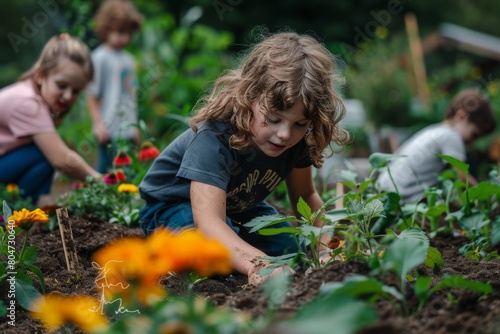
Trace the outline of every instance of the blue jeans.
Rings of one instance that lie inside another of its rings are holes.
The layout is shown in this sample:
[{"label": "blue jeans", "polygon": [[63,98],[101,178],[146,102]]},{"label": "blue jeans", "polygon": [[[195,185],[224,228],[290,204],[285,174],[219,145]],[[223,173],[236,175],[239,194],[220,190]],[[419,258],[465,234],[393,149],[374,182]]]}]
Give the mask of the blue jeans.
[{"label": "blue jeans", "polygon": [[109,142],[105,143],[99,143],[98,145],[97,158],[97,171],[102,174],[103,174],[107,173],[112,166],[114,157],[113,155],[113,151],[111,148],[111,144],[112,143]]},{"label": "blue jeans", "polygon": [[[251,245],[261,250],[269,256],[277,256],[297,252],[299,249],[297,238],[289,233],[284,233],[272,236],[264,236],[257,233],[249,233],[249,229],[242,225],[256,217],[277,214],[277,210],[263,201],[257,206],[249,210],[226,217],[226,224],[245,241]],[[162,226],[172,230],[178,230],[182,228],[194,228],[195,226],[190,202],[181,202],[169,205],[160,202],[158,203],[148,203],[139,213],[142,228],[146,236],[150,234],[157,228]],[[289,223],[283,222],[272,226],[276,228],[293,226]]]},{"label": "blue jeans", "polygon": [[36,145],[33,143],[15,149],[0,157],[0,183],[4,184],[13,183],[17,185],[21,191],[21,196],[24,198],[30,197],[35,205],[40,195],[49,194],[52,183],[53,177],[55,171],[46,158]]}]

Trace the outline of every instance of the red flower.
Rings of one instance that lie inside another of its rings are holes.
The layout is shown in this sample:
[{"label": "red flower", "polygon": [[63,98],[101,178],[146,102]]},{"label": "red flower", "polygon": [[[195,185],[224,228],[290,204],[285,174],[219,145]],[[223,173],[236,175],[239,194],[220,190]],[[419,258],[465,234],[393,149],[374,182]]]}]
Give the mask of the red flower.
[{"label": "red flower", "polygon": [[160,151],[150,142],[144,142],[141,146],[141,148],[138,157],[139,160],[142,161],[155,159],[160,153]]},{"label": "red flower", "polygon": [[106,174],[105,174],[102,179],[103,182],[109,185],[117,184],[119,182],[118,180],[115,172],[110,172]]},{"label": "red flower", "polygon": [[131,164],[132,163],[132,159],[131,158],[127,153],[123,152],[119,152],[117,156],[114,158],[113,162],[114,166],[127,166]]},{"label": "red flower", "polygon": [[119,169],[118,170],[110,172],[104,175],[102,179],[103,182],[109,185],[113,185],[125,180],[126,180],[126,176],[123,170]]}]

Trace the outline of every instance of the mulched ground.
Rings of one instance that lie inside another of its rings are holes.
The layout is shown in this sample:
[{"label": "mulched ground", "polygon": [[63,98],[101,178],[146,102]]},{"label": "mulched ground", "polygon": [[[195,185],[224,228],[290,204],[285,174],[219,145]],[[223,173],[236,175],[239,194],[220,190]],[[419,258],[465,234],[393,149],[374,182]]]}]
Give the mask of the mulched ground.
[{"label": "mulched ground", "polygon": [[[374,306],[379,315],[379,320],[368,328],[362,329],[361,334],[385,333],[500,333],[500,298],[498,294],[480,300],[476,294],[459,290],[453,290],[453,300],[444,293],[438,294],[418,313],[406,318],[401,317],[390,302],[379,301]],[[41,269],[46,279],[47,292],[55,291],[67,294],[80,293],[97,295],[95,282],[96,272],[91,263],[91,255],[101,246],[116,238],[127,236],[143,236],[142,231],[137,228],[129,228],[104,222],[95,216],[89,215],[83,217],[70,217],[78,255],[79,267],[75,272],[68,272],[58,228],[53,232],[45,231],[31,235],[28,243],[38,245],[38,258],[35,264]],[[267,304],[258,287],[247,286],[246,278],[241,275],[235,275],[236,280],[232,282],[214,279],[208,279],[195,286],[195,292],[209,299],[216,305],[224,305],[248,314],[256,318],[268,312]],[[277,311],[277,316],[281,318],[292,316],[304,304],[312,300],[322,284],[332,281],[341,281],[351,273],[368,274],[369,270],[364,264],[352,262],[334,264],[326,269],[316,270],[311,273],[297,272],[293,279],[291,289],[284,304]],[[460,275],[467,279],[491,282],[497,292],[500,287],[500,260],[477,262],[463,258],[457,253],[466,240],[449,236],[432,239],[430,244],[442,252],[445,264],[440,273],[435,274],[437,279],[445,273]],[[15,328],[2,319],[0,326],[0,333],[44,333],[41,324],[33,320],[18,306],[16,315]],[[164,279],[164,284],[171,293],[178,291],[179,283],[176,277]],[[0,298],[7,300],[4,286],[0,290]],[[390,284],[390,277],[381,279],[387,279],[386,283]],[[325,333],[331,333],[330,329],[325,329]]]}]

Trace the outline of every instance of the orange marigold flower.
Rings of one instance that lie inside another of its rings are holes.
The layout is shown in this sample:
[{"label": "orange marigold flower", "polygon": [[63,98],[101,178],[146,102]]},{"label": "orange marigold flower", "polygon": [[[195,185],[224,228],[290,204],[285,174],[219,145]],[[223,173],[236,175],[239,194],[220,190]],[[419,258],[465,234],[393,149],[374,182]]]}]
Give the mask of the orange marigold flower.
[{"label": "orange marigold flower", "polygon": [[85,332],[105,329],[108,325],[108,321],[99,311],[100,305],[98,300],[87,296],[80,295],[66,296],[54,293],[54,294],[45,295],[35,300],[32,305],[32,310],[30,313],[32,317],[42,322],[45,328],[49,331],[55,330],[67,323],[73,323]]},{"label": "orange marigold flower", "polygon": [[150,160],[155,159],[160,153],[160,152],[157,147],[154,146],[151,142],[147,141],[142,144],[138,155],[138,159],[141,161]]},{"label": "orange marigold flower", "polygon": [[130,156],[125,152],[122,151],[118,153],[118,155],[114,158],[113,162],[114,166],[127,166],[131,164],[132,162],[132,160]]},{"label": "orange marigold flower", "polygon": [[12,193],[18,193],[19,191],[19,186],[18,188],[17,184],[9,183],[11,184],[7,184],[6,187],[7,192]]},{"label": "orange marigold flower", "polygon": [[124,183],[124,184],[119,185],[117,190],[119,191],[117,192],[130,193],[138,193],[139,189],[136,185]]},{"label": "orange marigold flower", "polygon": [[173,264],[172,271],[178,272],[185,271],[196,271],[201,277],[209,276],[213,274],[227,274],[231,273],[232,269],[229,250],[218,241],[206,238],[202,233],[195,229],[191,229],[183,232],[175,236],[170,244],[169,252],[176,255],[172,258]]},{"label": "orange marigold flower", "polygon": [[18,211],[14,211],[12,215],[8,219],[9,222],[14,220],[14,227],[20,227],[24,230],[29,230],[35,222],[41,222],[45,223],[49,221],[48,215],[42,210],[38,208],[32,211],[23,208],[22,210]]},{"label": "orange marigold flower", "polygon": [[137,298],[144,304],[149,305],[161,298],[166,294],[162,286],[158,283],[162,275],[166,275],[168,271],[159,272],[157,262],[155,258],[151,257],[144,238],[122,238],[107,245],[100,249],[93,256],[93,260],[97,263],[93,265],[98,268],[100,273],[96,281],[97,286],[108,301],[118,297],[123,298],[124,303],[128,303],[132,298]]},{"label": "orange marigold flower", "polygon": [[[106,285],[124,283],[121,285],[127,285],[127,279],[136,279],[144,276],[149,269],[146,262],[148,255],[146,251],[145,242],[144,238],[134,237],[120,239],[112,242],[100,249],[93,255],[93,259],[98,265],[98,269],[102,270],[105,275],[99,278],[105,280]],[[100,285],[98,279],[97,283]]]}]

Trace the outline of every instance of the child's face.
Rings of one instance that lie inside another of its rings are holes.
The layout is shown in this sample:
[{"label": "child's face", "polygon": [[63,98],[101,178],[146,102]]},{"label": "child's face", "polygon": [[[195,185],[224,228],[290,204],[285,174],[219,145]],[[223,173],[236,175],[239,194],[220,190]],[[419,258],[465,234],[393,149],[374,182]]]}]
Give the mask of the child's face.
[{"label": "child's face", "polygon": [[107,35],[107,37],[105,43],[107,46],[113,49],[119,50],[123,49],[128,46],[132,39],[132,35],[133,35],[132,31],[124,29],[117,29],[115,30],[110,30]]},{"label": "child's face", "polygon": [[88,80],[83,68],[74,62],[66,58],[61,60],[56,68],[46,75],[42,75],[37,82],[40,84],[40,94],[50,108],[53,113],[64,113],[70,110],[79,97],[80,92],[84,89],[88,82]]},{"label": "child's face", "polygon": [[466,145],[470,144],[475,141],[475,140],[481,136],[481,131],[477,126],[465,118],[455,124],[455,128],[460,134],[463,140]]},{"label": "child's face", "polygon": [[253,140],[256,147],[269,157],[276,157],[280,155],[286,150],[297,144],[305,135],[311,123],[304,115],[305,109],[304,104],[300,101],[294,104],[290,109],[283,111],[270,113],[267,117],[262,113],[258,100],[253,105],[252,109],[254,117],[251,124],[251,128],[253,136]]}]

